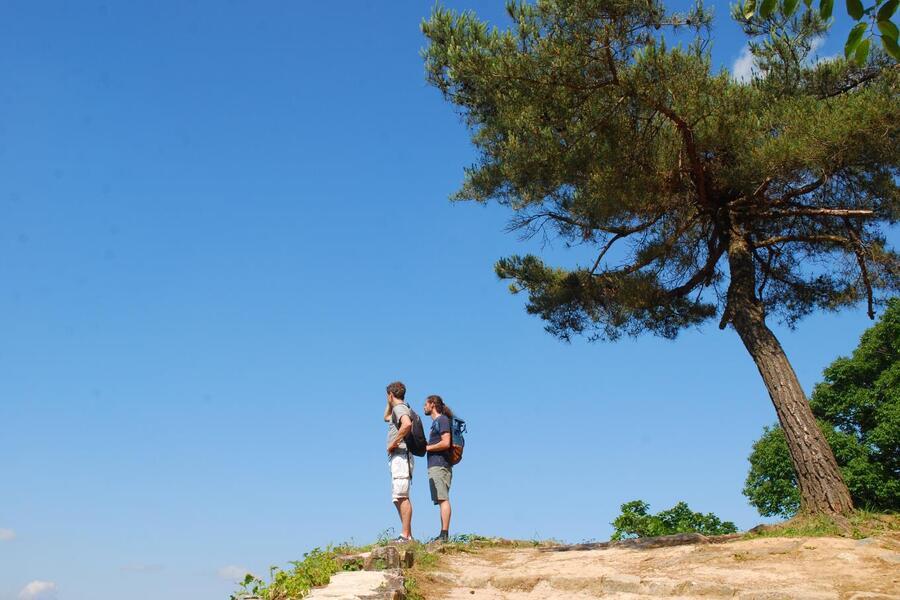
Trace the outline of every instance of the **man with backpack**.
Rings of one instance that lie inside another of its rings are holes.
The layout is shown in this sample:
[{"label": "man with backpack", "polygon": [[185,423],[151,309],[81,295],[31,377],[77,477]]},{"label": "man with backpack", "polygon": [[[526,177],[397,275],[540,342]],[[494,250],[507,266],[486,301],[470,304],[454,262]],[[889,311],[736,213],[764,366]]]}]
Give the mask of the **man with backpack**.
[{"label": "man with backpack", "polygon": [[[387,450],[392,481],[392,499],[400,517],[402,530],[401,534],[395,541],[405,543],[412,540],[411,526],[412,506],[409,496],[410,483],[414,467],[413,453],[421,456],[425,454],[424,449],[424,433],[419,419],[404,401],[406,388],[402,382],[392,382],[387,387],[387,405],[383,418],[388,424]],[[410,443],[416,447],[410,448]]]},{"label": "man with backpack", "polygon": [[431,395],[425,401],[424,410],[433,420],[426,449],[428,457],[427,461],[430,490],[433,503],[440,507],[441,529],[439,534],[433,541],[448,542],[451,511],[449,492],[452,479],[452,467],[453,461],[451,420],[453,413],[444,403],[441,397],[436,395]]}]

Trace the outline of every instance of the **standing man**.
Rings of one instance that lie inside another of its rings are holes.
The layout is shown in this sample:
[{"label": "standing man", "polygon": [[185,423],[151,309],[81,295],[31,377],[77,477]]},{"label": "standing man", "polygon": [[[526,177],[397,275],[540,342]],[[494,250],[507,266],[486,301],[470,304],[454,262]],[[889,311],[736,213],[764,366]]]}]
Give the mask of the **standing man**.
[{"label": "standing man", "polygon": [[431,497],[434,504],[440,506],[441,530],[439,534],[433,541],[448,542],[451,513],[449,493],[452,477],[452,466],[450,461],[451,437],[451,426],[450,419],[453,413],[444,403],[441,397],[436,395],[432,395],[427,398],[423,409],[426,414],[430,415],[433,421],[426,450]]},{"label": "standing man", "polygon": [[384,419],[388,424],[387,450],[392,481],[392,499],[401,521],[402,533],[395,541],[405,543],[412,540],[411,527],[412,509],[409,492],[414,463],[413,456],[408,451],[404,439],[412,427],[409,408],[404,402],[406,387],[402,382],[393,382],[386,387],[387,397],[387,406],[384,413]]}]

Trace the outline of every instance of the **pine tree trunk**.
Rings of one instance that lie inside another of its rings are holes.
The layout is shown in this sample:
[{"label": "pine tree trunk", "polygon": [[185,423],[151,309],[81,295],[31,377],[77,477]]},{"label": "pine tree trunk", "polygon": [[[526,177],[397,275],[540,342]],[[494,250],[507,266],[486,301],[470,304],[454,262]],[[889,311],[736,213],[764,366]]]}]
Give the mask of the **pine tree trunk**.
[{"label": "pine tree trunk", "polygon": [[779,342],[766,324],[764,308],[756,296],[756,276],[749,245],[737,228],[733,228],[729,237],[729,249],[730,283],[728,291],[728,313],[730,320],[756,364],[767,388],[784,432],[801,493],[801,513],[814,514],[846,515],[853,511],[853,503],[848,489],[842,478],[831,448],[818,426],[798,379]]}]

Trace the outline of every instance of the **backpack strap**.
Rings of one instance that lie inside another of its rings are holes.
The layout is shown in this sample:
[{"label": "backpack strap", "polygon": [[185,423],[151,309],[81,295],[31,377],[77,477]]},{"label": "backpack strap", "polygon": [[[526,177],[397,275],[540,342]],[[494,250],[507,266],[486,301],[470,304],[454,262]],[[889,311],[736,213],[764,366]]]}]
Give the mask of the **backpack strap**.
[{"label": "backpack strap", "polygon": [[[396,408],[392,406],[391,411],[391,421],[394,426],[398,431],[398,434],[400,429],[400,425],[399,421],[395,419],[394,408]],[[409,457],[410,453],[408,446],[404,451],[406,452],[407,456],[408,466],[410,459]],[[412,477],[412,470],[410,467],[409,471],[410,475],[410,480]],[[403,404],[409,408],[408,404],[404,402]],[[402,443],[406,443],[405,437]],[[413,418],[409,417],[411,422]]]},{"label": "backpack strap", "polygon": [[453,443],[453,418],[447,416],[450,436],[450,445],[447,451],[448,457],[448,463],[452,457],[454,444]]}]

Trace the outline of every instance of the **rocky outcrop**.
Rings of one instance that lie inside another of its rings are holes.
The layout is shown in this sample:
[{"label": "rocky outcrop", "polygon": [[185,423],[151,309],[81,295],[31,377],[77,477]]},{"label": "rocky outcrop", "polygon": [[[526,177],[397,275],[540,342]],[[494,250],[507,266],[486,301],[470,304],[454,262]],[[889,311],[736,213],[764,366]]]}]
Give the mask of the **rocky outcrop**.
[{"label": "rocky outcrop", "polygon": [[707,538],[693,534],[624,542],[538,548],[493,547],[469,553],[444,555],[439,574],[428,581],[437,596],[446,600],[586,600],[597,597],[624,600],[662,598],[675,599],[804,600],[900,600],[900,534],[860,541],[844,538]]},{"label": "rocky outcrop", "polygon": [[344,571],[374,571],[392,569],[411,568],[414,563],[414,554],[412,550],[391,545],[376,548],[371,551],[362,553],[337,557],[338,563]]},{"label": "rocky outcrop", "polygon": [[672,535],[629,539],[605,542],[597,542],[568,545],[559,545],[540,548],[545,552],[558,552],[592,550],[614,548],[648,549],[697,544],[725,543],[743,538],[745,534],[739,533],[716,536],[707,536],[697,533],[684,533]]},{"label": "rocky outcrop", "polygon": [[398,571],[348,571],[335,574],[327,586],[315,589],[305,598],[308,600],[405,600],[403,577]]}]

